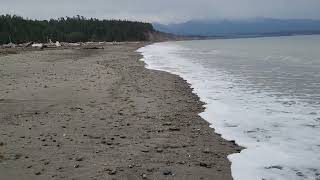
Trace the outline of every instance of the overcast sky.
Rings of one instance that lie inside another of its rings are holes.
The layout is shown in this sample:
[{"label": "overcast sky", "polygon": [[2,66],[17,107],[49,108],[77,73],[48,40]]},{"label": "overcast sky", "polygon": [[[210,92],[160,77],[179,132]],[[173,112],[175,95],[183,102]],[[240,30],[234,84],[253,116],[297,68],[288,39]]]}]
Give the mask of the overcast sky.
[{"label": "overcast sky", "polygon": [[0,0],[0,10],[1,14],[16,14],[35,19],[46,19],[67,16],[81,15],[87,17],[94,17],[102,19],[108,19],[113,18],[145,21],[152,22],[160,22],[164,23],[185,21],[193,19],[244,19],[260,17],[287,18],[320,19],[320,0],[79,0],[75,1],[67,0]]}]

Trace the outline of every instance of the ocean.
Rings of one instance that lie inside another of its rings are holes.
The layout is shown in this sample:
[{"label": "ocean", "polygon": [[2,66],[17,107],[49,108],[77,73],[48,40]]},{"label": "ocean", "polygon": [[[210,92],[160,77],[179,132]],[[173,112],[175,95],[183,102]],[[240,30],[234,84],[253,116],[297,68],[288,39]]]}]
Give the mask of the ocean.
[{"label": "ocean", "polygon": [[224,138],[228,140],[234,140],[237,144],[246,148],[238,154],[234,154],[227,156],[232,164],[231,168],[233,179],[239,180],[320,180],[320,36],[312,35],[306,36],[271,37],[265,38],[229,39],[170,42],[156,43],[137,50],[145,56],[142,60],[146,63],[147,68],[164,71],[179,75],[190,83],[195,92],[205,104],[206,110],[199,115],[210,123],[212,128]]}]

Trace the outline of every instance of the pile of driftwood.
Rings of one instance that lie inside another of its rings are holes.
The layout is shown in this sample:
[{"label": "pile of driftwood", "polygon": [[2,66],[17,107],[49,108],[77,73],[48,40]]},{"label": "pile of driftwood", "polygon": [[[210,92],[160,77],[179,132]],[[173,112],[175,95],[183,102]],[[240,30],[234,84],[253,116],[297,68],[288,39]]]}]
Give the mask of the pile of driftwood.
[{"label": "pile of driftwood", "polygon": [[59,43],[58,41],[55,43],[39,43],[31,42],[19,44],[9,43],[10,44],[5,44],[1,46],[0,46],[2,49],[11,48],[37,48],[41,49],[46,48],[50,48],[61,47],[60,41]]},{"label": "pile of driftwood", "polygon": [[30,42],[26,43],[18,44],[11,43],[0,46],[0,49],[6,49],[25,48],[33,48],[37,49],[52,48],[66,47],[67,48],[75,48],[77,47],[83,49],[103,49],[103,46],[108,44],[110,43],[104,42],[84,42],[74,43],[62,42],[56,41],[54,44],[51,40],[47,43],[42,43]]},{"label": "pile of driftwood", "polygon": [[56,41],[55,43],[50,40],[49,41],[48,43],[43,43],[31,42],[19,44],[10,43],[8,44],[0,45],[0,49],[13,49],[11,50],[18,49],[35,49],[54,48],[69,48],[88,49],[104,49],[104,46],[109,45],[120,45],[124,43],[140,43],[138,42],[93,42],[80,42],[76,43],[62,42]]}]

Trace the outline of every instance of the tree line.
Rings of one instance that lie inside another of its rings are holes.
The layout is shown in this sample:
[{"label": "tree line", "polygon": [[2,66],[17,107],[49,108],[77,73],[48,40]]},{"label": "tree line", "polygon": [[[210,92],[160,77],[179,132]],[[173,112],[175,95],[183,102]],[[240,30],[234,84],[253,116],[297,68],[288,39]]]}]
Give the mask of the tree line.
[{"label": "tree line", "polygon": [[153,26],[149,23],[121,20],[101,20],[94,18],[88,19],[82,16],[68,17],[64,17],[56,19],[44,20],[36,20],[26,19],[20,16],[13,15],[0,15],[0,44],[5,44],[10,42],[17,43],[23,43],[32,41],[35,42],[46,42],[50,39],[53,41],[76,42],[95,41],[141,41],[148,40],[147,34],[154,31]]}]

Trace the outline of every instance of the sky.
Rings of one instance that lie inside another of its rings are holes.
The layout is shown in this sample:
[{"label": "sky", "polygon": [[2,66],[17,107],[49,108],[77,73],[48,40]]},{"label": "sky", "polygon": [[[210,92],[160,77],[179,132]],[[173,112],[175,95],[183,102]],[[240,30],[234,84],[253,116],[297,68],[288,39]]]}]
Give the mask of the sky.
[{"label": "sky", "polygon": [[200,19],[211,19],[215,20],[224,19],[245,19],[260,18],[299,19],[320,19],[320,0],[79,0],[75,1],[67,0],[0,0],[0,14],[14,14],[34,19],[46,19],[70,16],[81,15],[87,17],[92,17],[102,19],[122,19],[135,20],[147,22],[172,23],[184,22],[189,20]]}]

